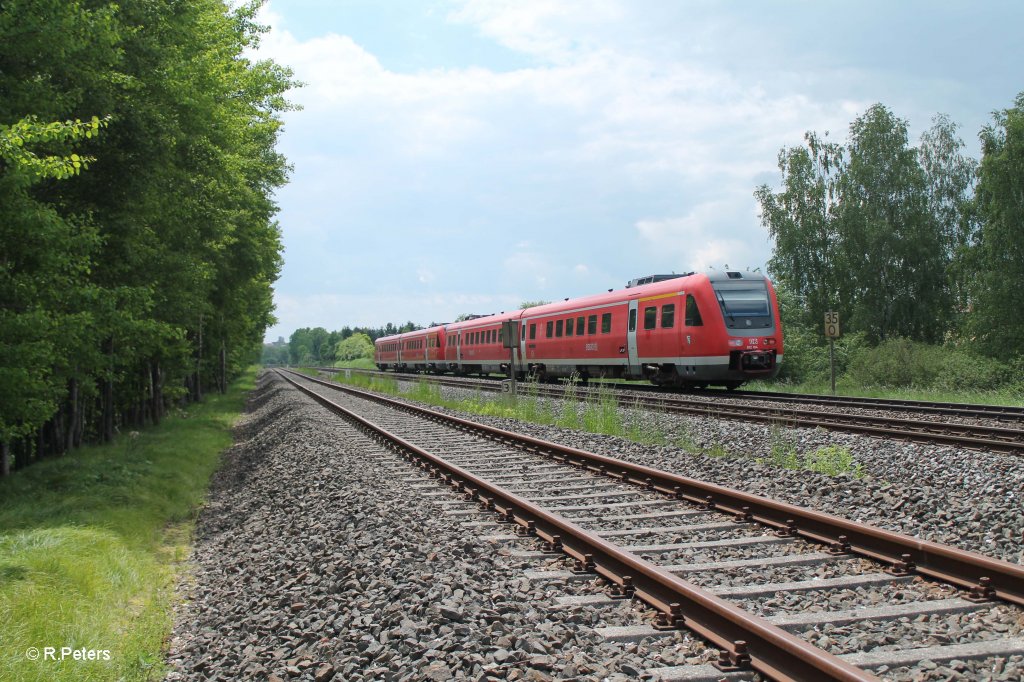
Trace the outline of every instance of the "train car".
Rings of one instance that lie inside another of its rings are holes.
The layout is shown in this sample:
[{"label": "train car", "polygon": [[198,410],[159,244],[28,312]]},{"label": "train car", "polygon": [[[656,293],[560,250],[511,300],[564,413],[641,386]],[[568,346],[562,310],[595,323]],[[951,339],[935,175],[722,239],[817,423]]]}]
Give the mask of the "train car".
[{"label": "train car", "polygon": [[402,360],[402,351],[401,334],[378,338],[374,344],[374,364],[381,370],[386,370],[391,369],[396,370],[400,368]]},{"label": "train car", "polygon": [[461,322],[377,340],[375,360],[380,369],[406,369],[467,374],[508,373],[509,351],[501,341],[501,324],[509,319],[520,321],[520,339],[514,354],[517,373],[544,379],[573,376],[647,379],[656,384],[692,387],[719,385],[734,388],[751,379],[776,376],[783,358],[783,337],[776,296],[771,282],[758,272],[713,271],[680,275],[655,275],[633,280],[623,289],[497,315],[476,316]]},{"label": "train car", "polygon": [[374,361],[378,368],[382,370],[392,369],[406,371],[440,371],[444,358],[444,325],[376,339]]},{"label": "train car", "polygon": [[696,387],[719,385],[735,388],[748,379],[776,376],[782,357],[782,333],[774,289],[768,279],[757,272],[713,272],[675,276],[653,276],[632,281],[625,289],[583,298],[567,300],[522,311],[523,338],[520,345],[520,357],[529,372],[542,378],[559,376],[645,378],[657,384]]},{"label": "train car", "polygon": [[519,318],[523,311],[482,316],[472,316],[467,320],[445,325],[445,358],[444,369],[459,374],[482,374],[498,373],[507,374],[510,361],[510,350],[503,345],[501,327],[505,321]]}]

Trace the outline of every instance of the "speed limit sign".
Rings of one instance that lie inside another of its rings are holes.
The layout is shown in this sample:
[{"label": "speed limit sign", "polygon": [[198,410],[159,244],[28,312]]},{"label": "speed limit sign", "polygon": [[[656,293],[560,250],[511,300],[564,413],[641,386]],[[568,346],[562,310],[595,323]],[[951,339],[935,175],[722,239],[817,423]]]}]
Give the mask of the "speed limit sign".
[{"label": "speed limit sign", "polygon": [[840,336],[839,316],[838,312],[833,311],[825,312],[825,324],[824,328],[826,337],[834,339]]}]

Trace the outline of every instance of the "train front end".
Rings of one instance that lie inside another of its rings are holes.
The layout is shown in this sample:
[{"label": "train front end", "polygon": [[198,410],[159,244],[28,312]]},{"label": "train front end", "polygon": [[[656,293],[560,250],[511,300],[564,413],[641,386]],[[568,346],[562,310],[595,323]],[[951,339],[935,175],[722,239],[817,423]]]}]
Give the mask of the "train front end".
[{"label": "train front end", "polygon": [[778,374],[783,356],[783,337],[776,296],[770,280],[760,273],[726,271],[722,272],[714,271],[708,274],[712,290],[723,320],[725,346],[728,352],[728,364],[724,377],[726,385],[738,385],[744,381],[774,377]]}]

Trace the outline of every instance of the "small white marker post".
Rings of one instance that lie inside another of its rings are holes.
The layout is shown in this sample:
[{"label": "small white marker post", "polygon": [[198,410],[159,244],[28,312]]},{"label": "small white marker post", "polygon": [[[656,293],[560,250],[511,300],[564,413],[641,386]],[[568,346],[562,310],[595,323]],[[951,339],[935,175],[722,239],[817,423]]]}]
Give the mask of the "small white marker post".
[{"label": "small white marker post", "polygon": [[825,336],[829,339],[830,347],[830,363],[831,392],[834,396],[836,392],[834,352],[834,342],[840,335],[839,313],[834,311],[829,311],[825,313]]}]

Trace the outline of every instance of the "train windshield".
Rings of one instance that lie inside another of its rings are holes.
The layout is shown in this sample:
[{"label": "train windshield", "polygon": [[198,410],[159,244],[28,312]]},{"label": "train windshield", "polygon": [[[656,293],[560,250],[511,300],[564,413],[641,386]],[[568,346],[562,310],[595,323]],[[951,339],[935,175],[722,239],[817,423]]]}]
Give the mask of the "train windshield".
[{"label": "train windshield", "polygon": [[772,321],[768,293],[764,284],[758,286],[746,286],[742,288],[735,288],[724,286],[715,288],[715,292],[726,321],[726,326],[730,328],[762,328],[772,326]]}]

